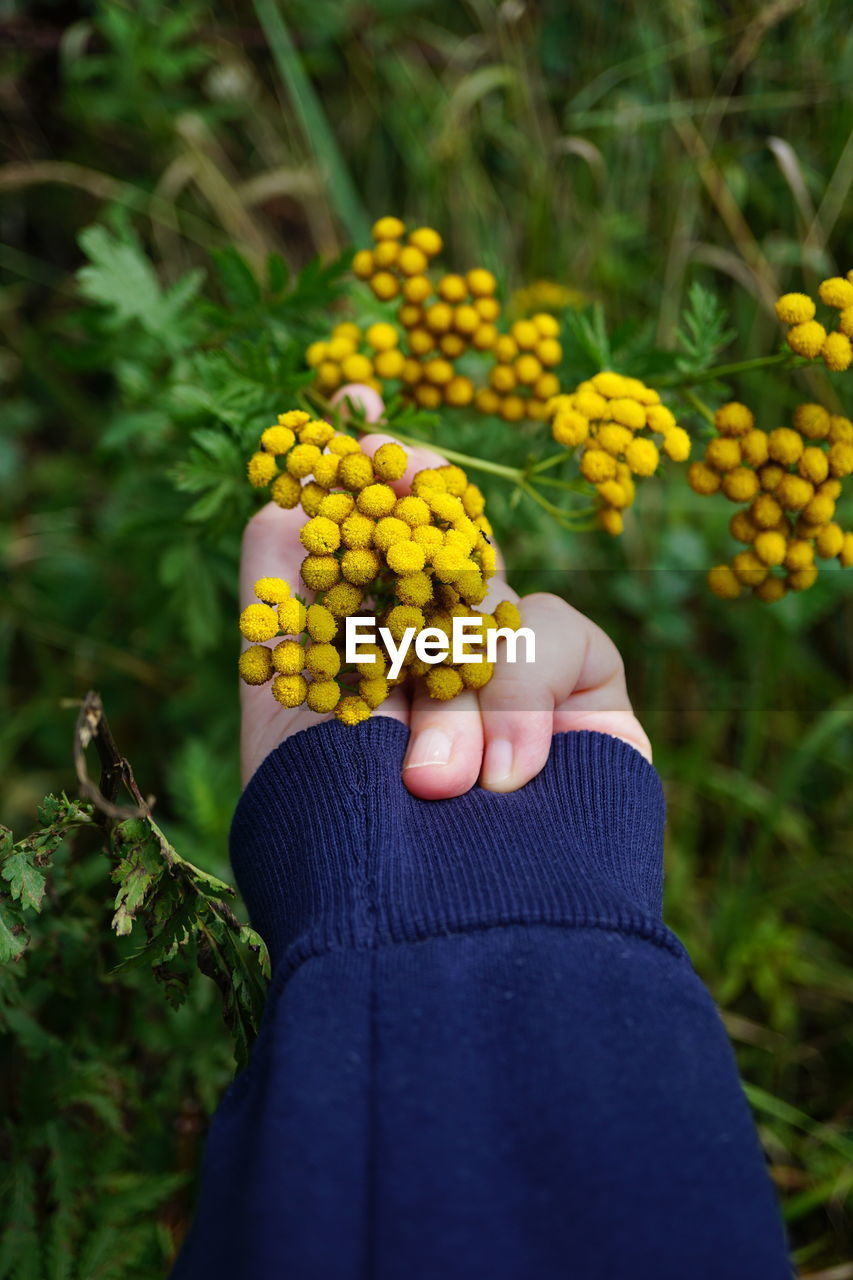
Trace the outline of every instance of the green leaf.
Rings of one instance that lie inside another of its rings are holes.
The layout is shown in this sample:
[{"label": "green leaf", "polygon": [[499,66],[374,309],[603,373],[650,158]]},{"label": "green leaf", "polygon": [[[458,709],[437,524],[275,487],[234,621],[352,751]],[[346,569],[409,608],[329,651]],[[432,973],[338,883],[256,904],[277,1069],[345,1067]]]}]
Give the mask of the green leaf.
[{"label": "green leaf", "polygon": [[261,297],[260,287],[247,261],[234,246],[229,246],[212,254],[215,262],[218,280],[224,296],[230,305],[241,310],[250,310],[259,304]]},{"label": "green leaf", "polygon": [[24,851],[18,851],[8,856],[3,863],[1,875],[9,882],[11,897],[20,901],[22,908],[40,911],[46,883],[45,877],[37,868],[33,866],[28,853]]},{"label": "green leaf", "polygon": [[29,940],[21,922],[5,903],[0,899],[0,963],[6,963],[19,957],[26,948]]}]

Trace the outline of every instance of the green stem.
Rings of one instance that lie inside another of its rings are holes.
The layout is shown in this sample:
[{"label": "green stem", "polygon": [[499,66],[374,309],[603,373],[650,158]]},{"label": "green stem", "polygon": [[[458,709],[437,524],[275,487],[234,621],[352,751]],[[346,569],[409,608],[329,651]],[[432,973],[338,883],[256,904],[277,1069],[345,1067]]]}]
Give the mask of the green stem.
[{"label": "green stem", "polygon": [[714,425],[715,421],[714,415],[710,408],[693,392],[687,388],[681,388],[681,394],[686,401],[712,425]]},{"label": "green stem", "polygon": [[519,469],[468,455],[422,439],[399,432],[393,424],[352,423],[359,431],[371,431],[380,426],[402,443],[414,447],[422,447],[439,452],[447,459],[473,469],[500,476],[516,483],[522,483],[525,474]]},{"label": "green stem", "polygon": [[557,465],[566,459],[569,455],[567,451],[563,450],[560,453],[554,454],[534,464],[528,471],[529,475],[538,474]]},{"label": "green stem", "polygon": [[790,351],[784,351],[771,356],[761,357],[719,366],[699,372],[674,375],[669,378],[657,379],[657,385],[664,388],[679,389],[725,378],[732,375],[749,372],[764,368],[786,364],[793,369],[811,363],[807,358],[794,356]]}]

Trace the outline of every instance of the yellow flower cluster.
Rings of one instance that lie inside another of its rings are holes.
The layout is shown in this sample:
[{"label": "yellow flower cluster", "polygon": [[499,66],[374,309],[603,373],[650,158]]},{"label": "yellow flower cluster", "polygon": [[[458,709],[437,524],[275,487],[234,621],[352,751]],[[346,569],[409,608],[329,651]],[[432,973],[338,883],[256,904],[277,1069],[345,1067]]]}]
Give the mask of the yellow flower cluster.
[{"label": "yellow flower cluster", "polygon": [[[399,300],[396,316],[400,328],[382,321],[364,331],[350,322],[338,325],[328,340],[311,343],[306,353],[308,365],[316,370],[318,389],[328,394],[346,382],[365,382],[381,390],[381,382],[398,382],[403,393],[416,404],[427,409],[474,406],[482,412],[516,422],[527,417],[544,419],[546,401],[560,390],[554,369],[562,360],[558,320],[544,310],[513,324],[508,334],[498,331],[501,309],[495,276],[484,267],[474,267],[465,274],[447,273],[434,278],[428,273],[443,246],[440,234],[430,227],[420,227],[407,233],[402,219],[387,215],[373,226],[373,248],[357,251],[351,264],[355,276],[367,282],[377,298],[383,301]],[[470,350],[491,355],[495,362],[487,385],[477,390],[470,376],[457,370],[456,362]]]},{"label": "yellow flower cluster", "polygon": [[484,413],[499,415],[509,422],[530,418],[543,421],[547,416],[547,403],[559,393],[559,380],[551,370],[562,360],[562,349],[559,339],[559,322],[549,313],[542,312],[513,323],[508,334],[499,335],[493,345],[495,363],[489,374],[489,386],[477,392],[476,405]]},{"label": "yellow flower cluster", "polygon": [[526,317],[538,312],[557,312],[568,307],[579,309],[584,307],[588,301],[587,296],[581,291],[550,279],[539,279],[513,292],[509,307],[510,315]]},{"label": "yellow flower cluster", "polygon": [[401,376],[405,360],[399,348],[399,337],[395,326],[384,322],[373,323],[365,330],[353,322],[343,322],[334,327],[329,340],[313,342],[306,350],[306,359],[309,366],[315,370],[318,389],[328,395],[345,383],[358,383],[368,385],[378,392],[382,389],[380,379],[393,379]]},{"label": "yellow flower cluster", "polygon": [[[635,496],[634,476],[649,477],[658,469],[661,450],[674,461],[684,461],[689,457],[691,442],[688,433],[678,425],[670,409],[661,403],[659,394],[637,379],[609,371],[603,371],[581,384],[570,395],[558,395],[548,402],[547,411],[555,441],[570,449],[580,448],[580,473],[595,488],[598,496],[600,526],[613,536],[620,534],[623,528],[623,510],[630,506]],[[661,447],[651,438],[653,434],[661,437]]]},{"label": "yellow flower cluster", "polygon": [[814,556],[826,559],[837,557],[845,568],[853,566],[853,532],[845,532],[833,518],[844,479],[853,472],[853,423],[845,417],[830,414],[819,404],[802,404],[795,410],[792,428],[782,426],[769,432],[756,428],[752,412],[743,404],[733,402],[722,406],[715,414],[716,435],[707,443],[704,459],[691,464],[687,479],[696,493],[709,495],[719,491],[742,508],[731,518],[730,531],[747,548],[735,554],[730,564],[717,565],[709,571],[709,586],[721,598],[737,598],[745,586],[765,602],[777,601],[790,590],[805,590],[814,584],[818,572]]},{"label": "yellow flower cluster", "polygon": [[788,293],[778,298],[775,307],[779,320],[788,327],[786,338],[790,349],[797,354],[812,360],[821,358],[828,369],[834,372],[845,372],[853,363],[853,273],[852,269],[845,277],[831,277],[821,282],[818,292],[820,300],[825,306],[838,312],[838,328],[828,333],[826,327],[816,319],[816,304],[812,298],[802,293]]},{"label": "yellow flower cluster", "polygon": [[[395,442],[382,445],[371,459],[353,438],[300,411],[290,411],[262,434],[260,448],[248,463],[249,480],[258,487],[269,485],[273,499],[286,508],[300,504],[308,517],[299,535],[307,553],[300,568],[302,584],[316,599],[307,607],[282,579],[264,578],[255,583],[256,600],[240,616],[240,631],[252,644],[240,657],[240,673],[245,682],[259,685],[271,679],[273,696],[287,708],[306,703],[314,712],[333,712],[343,723],[358,724],[385,700],[391,688],[409,678],[422,678],[430,697],[448,701],[467,688],[480,689],[492,676],[490,662],[426,664],[409,645],[400,674],[391,679],[391,655],[382,642],[373,647],[370,658],[348,672],[344,659],[343,620],[365,607],[398,643],[407,629],[437,628],[451,639],[455,617],[480,619],[483,652],[488,629],[521,626],[517,608],[502,603],[491,613],[479,611],[497,564],[483,496],[458,465],[418,471],[407,496],[399,497],[391,486],[405,474],[408,460],[405,450]],[[338,679],[342,673],[357,681],[352,690]],[[267,642],[284,636],[271,650]]]}]

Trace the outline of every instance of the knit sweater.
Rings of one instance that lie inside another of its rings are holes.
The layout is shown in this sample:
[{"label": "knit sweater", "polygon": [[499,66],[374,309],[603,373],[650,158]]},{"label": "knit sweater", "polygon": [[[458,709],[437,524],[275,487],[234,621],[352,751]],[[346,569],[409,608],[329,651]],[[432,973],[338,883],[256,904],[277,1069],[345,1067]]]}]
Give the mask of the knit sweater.
[{"label": "knit sweater", "polygon": [[519,791],[499,795],[475,787],[461,798],[422,802],[407,791],[399,778],[409,730],[379,715],[354,729],[328,722],[288,738],[259,768],[238,804],[230,837],[233,866],[252,919],[270,947],[274,967],[264,1021],[249,1064],[227,1091],[210,1125],[195,1218],[172,1280],[471,1280],[786,1280],[792,1274],[775,1197],[721,1021],[679,941],[661,922],[664,802],[657,774],[640,754],[617,738],[586,732],[557,735],[544,771]]}]

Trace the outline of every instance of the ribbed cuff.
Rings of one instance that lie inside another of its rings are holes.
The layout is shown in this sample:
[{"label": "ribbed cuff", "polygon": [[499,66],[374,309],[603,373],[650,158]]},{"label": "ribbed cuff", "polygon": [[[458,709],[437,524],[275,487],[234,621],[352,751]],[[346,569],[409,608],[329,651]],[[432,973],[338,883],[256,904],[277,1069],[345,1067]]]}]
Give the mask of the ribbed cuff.
[{"label": "ribbed cuff", "polygon": [[636,750],[612,736],[583,731],[556,735],[545,769],[522,789],[506,795],[475,788],[462,797],[429,802],[412,797],[400,779],[409,730],[389,717],[375,716],[356,728],[330,721],[292,736],[271,753],[255,774],[238,804],[231,830],[231,859],[254,926],[268,942],[275,966],[291,966],[334,947],[367,948],[468,930],[520,923],[599,927],[640,934],[682,953],[680,945],[661,923],[663,796],[657,773]]}]

